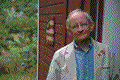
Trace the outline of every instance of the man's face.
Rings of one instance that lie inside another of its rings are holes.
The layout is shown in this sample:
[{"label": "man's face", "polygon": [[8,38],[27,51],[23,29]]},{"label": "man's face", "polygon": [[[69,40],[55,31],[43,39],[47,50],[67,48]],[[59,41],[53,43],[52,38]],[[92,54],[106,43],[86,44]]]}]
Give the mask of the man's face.
[{"label": "man's face", "polygon": [[70,22],[70,27],[73,34],[74,39],[77,40],[81,41],[89,37],[90,35],[91,30],[92,31],[94,27],[93,28],[94,24],[92,22],[91,25],[87,19],[86,15],[82,12],[78,12],[74,13],[73,15],[71,15],[69,20]]}]

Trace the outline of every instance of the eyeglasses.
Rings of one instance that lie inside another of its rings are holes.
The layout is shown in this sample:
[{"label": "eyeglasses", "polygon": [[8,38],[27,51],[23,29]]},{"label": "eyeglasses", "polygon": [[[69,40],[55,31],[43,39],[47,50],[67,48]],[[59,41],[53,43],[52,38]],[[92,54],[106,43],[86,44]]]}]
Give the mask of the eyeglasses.
[{"label": "eyeglasses", "polygon": [[82,27],[80,28],[85,28],[89,26],[91,24],[85,23],[81,23],[83,24],[77,25],[79,24],[71,26],[70,25],[71,29],[79,28],[80,25]]}]

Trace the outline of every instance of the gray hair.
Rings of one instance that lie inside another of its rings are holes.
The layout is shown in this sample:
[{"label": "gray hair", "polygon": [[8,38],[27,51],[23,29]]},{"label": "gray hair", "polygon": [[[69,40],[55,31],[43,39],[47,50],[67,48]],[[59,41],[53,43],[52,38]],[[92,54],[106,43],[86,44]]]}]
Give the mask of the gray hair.
[{"label": "gray hair", "polygon": [[76,12],[82,12],[86,15],[90,25],[92,21],[93,22],[92,18],[91,17],[88,13],[83,11],[80,9],[75,9],[77,10],[72,10],[74,11],[70,12],[66,21],[66,26],[70,29],[69,25],[70,25],[69,19],[71,15],[75,13]]}]

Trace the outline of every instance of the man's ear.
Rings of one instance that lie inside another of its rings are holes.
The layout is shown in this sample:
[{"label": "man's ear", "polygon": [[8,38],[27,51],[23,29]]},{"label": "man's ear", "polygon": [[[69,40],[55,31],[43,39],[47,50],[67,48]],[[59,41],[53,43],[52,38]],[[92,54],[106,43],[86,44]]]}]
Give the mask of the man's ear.
[{"label": "man's ear", "polygon": [[90,31],[92,32],[94,28],[94,22],[91,22],[90,26],[91,30]]}]

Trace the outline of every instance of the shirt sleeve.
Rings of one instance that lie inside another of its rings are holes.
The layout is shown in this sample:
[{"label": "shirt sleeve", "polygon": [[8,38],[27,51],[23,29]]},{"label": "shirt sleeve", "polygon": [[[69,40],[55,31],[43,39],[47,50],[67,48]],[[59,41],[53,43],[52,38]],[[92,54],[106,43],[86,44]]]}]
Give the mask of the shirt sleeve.
[{"label": "shirt sleeve", "polygon": [[50,65],[49,70],[47,77],[47,79],[45,80],[61,80],[60,75],[60,70],[58,62],[57,64],[56,55],[57,54],[56,52],[52,59],[52,61]]},{"label": "shirt sleeve", "polygon": [[115,80],[119,80],[120,78],[119,66],[120,65],[115,62],[116,60],[115,59],[115,55],[114,51],[110,48],[109,47],[110,59],[110,75],[111,79]]}]

